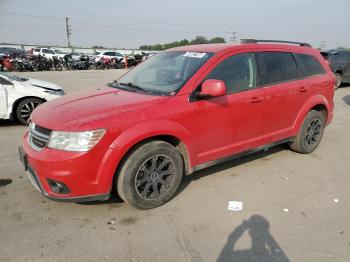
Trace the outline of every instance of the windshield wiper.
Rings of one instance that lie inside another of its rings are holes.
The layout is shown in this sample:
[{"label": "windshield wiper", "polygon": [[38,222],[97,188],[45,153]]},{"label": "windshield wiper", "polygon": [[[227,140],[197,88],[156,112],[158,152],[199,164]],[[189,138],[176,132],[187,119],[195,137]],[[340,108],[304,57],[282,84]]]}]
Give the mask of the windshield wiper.
[{"label": "windshield wiper", "polygon": [[118,85],[122,85],[130,87],[136,89],[140,90],[146,93],[150,92],[149,91],[137,85],[130,82],[128,83],[123,83],[117,82]]}]

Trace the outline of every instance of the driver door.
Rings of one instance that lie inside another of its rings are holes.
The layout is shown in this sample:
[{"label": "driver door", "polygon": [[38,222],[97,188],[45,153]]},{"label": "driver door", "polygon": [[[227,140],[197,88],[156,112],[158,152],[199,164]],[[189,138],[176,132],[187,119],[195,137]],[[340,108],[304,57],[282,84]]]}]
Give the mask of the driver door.
[{"label": "driver door", "polygon": [[234,55],[228,55],[221,59],[214,68],[203,80],[210,79],[215,79],[225,81],[227,92],[226,96],[204,99],[193,102],[196,113],[195,133],[197,152],[197,165],[239,153],[253,148],[259,146],[260,140],[263,111],[263,90],[256,87],[256,72],[255,57],[254,53],[242,53]]}]

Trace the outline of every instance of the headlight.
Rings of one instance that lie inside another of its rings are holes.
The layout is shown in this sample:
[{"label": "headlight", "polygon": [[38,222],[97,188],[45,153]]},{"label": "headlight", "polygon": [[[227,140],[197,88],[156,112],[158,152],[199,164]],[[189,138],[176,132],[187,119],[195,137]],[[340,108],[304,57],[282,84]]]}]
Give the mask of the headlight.
[{"label": "headlight", "polygon": [[88,151],[96,145],[102,138],[105,132],[104,128],[99,130],[80,132],[72,132],[54,131],[52,132],[48,143],[48,147],[50,148],[67,151],[71,151],[84,152]]}]

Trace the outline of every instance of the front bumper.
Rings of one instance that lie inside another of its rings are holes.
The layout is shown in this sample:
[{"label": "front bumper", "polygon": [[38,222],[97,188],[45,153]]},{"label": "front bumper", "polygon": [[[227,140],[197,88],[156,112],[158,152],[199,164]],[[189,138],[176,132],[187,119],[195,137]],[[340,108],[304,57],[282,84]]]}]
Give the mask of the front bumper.
[{"label": "front bumper", "polygon": [[34,188],[40,192],[46,197],[52,200],[66,202],[76,202],[97,201],[102,201],[106,200],[110,198],[110,194],[93,195],[89,196],[75,197],[59,197],[53,196],[46,192],[39,179],[32,167],[28,164],[28,157],[26,153],[24,151],[22,147],[19,147],[19,151],[20,159],[22,163],[24,166],[27,176],[29,180],[32,184]]},{"label": "front bumper", "polygon": [[[67,152],[45,148],[39,152],[31,148],[27,141],[27,133],[23,138],[22,145],[19,149],[19,154],[29,179],[35,188],[45,196],[53,200],[77,202],[100,200],[105,200],[109,198],[116,166],[119,161],[114,149],[104,149],[97,146],[88,152]],[[65,186],[68,190],[60,192],[55,191],[52,185],[52,181],[58,182]]]}]

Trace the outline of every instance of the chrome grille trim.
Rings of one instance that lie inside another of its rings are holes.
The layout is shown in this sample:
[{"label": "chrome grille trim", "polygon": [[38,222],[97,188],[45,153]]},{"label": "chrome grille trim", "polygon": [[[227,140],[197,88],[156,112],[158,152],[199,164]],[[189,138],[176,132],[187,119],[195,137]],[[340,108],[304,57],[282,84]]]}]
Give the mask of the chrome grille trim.
[{"label": "chrome grille trim", "polygon": [[40,151],[44,148],[45,148],[50,138],[50,137],[52,130],[39,126],[38,127],[35,123],[31,123],[29,128],[28,141],[28,142],[32,148],[36,151]]}]

